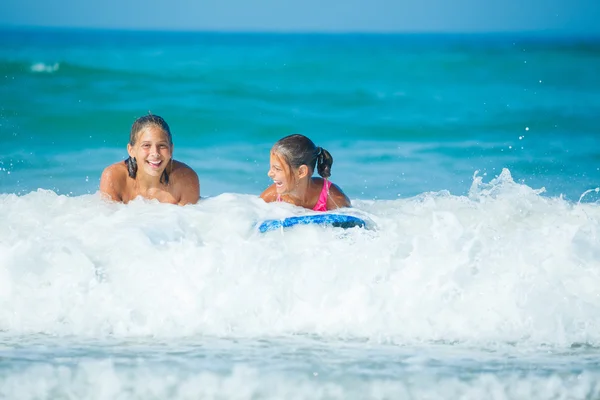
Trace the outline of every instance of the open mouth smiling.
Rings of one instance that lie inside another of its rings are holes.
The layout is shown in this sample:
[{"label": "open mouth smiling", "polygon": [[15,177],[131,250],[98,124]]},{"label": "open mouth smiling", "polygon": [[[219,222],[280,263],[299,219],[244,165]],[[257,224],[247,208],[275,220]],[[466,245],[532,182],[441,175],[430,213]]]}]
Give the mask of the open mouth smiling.
[{"label": "open mouth smiling", "polygon": [[160,167],[162,163],[162,160],[154,161],[152,161],[148,160],[147,162],[151,167],[156,169]]}]

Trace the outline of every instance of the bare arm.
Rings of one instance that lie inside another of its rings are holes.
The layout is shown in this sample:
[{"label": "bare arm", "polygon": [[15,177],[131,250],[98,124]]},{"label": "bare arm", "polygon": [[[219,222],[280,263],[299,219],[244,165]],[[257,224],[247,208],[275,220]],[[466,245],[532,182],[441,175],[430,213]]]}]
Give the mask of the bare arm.
[{"label": "bare arm", "polygon": [[277,200],[277,195],[276,188],[275,184],[273,184],[267,188],[260,196],[261,199],[268,203],[273,202]]},{"label": "bare arm", "polygon": [[327,201],[327,209],[330,210],[345,207],[351,207],[351,203],[349,199],[337,185],[332,184],[329,191],[329,195]]}]

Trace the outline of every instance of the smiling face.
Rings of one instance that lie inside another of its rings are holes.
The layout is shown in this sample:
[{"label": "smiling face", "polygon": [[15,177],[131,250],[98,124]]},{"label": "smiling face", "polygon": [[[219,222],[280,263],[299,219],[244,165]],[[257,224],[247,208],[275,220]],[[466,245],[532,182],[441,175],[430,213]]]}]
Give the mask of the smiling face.
[{"label": "smiling face", "polygon": [[136,159],[138,167],[138,173],[143,171],[143,173],[160,178],[172,157],[173,146],[170,142],[168,134],[162,129],[155,125],[148,125],[137,133],[134,145],[128,144],[128,154]]},{"label": "smiling face", "polygon": [[292,176],[293,172],[285,159],[275,152],[271,151],[270,156],[270,168],[267,175],[273,180],[278,194],[280,195],[291,192],[295,185]]}]

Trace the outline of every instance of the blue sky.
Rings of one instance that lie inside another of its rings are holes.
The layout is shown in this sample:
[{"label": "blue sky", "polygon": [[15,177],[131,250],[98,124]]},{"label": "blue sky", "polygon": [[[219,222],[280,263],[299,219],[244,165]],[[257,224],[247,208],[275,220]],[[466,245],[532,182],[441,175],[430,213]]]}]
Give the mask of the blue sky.
[{"label": "blue sky", "polygon": [[3,0],[0,9],[0,26],[33,26],[177,30],[257,31],[362,32],[487,32],[548,31],[571,34],[587,34],[600,35],[600,0],[407,0],[169,0],[109,0],[90,2],[83,0]]}]

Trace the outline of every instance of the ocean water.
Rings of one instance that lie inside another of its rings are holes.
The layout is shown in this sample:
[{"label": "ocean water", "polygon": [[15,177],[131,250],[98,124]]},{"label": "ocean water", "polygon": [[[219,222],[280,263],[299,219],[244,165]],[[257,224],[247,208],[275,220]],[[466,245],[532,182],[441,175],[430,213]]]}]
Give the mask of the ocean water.
[{"label": "ocean water", "polygon": [[[175,33],[23,30],[0,30],[0,398],[30,399],[204,398],[209,399],[595,399],[600,397],[600,93],[600,39],[512,35],[352,35]],[[341,229],[307,226],[260,235],[255,227],[258,222],[305,212],[286,204],[266,204],[257,197],[268,184],[268,149],[278,138],[296,132],[306,134],[333,154],[332,180],[349,195],[354,208],[341,211],[365,218],[369,229]],[[195,168],[200,178],[202,200],[196,205],[179,207],[138,199],[127,205],[104,202],[97,193],[102,168],[124,158],[131,123],[149,111],[164,117],[172,128],[176,158]]]}]

